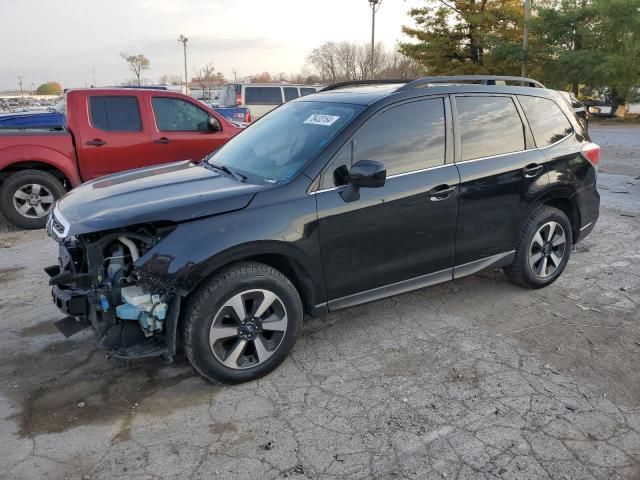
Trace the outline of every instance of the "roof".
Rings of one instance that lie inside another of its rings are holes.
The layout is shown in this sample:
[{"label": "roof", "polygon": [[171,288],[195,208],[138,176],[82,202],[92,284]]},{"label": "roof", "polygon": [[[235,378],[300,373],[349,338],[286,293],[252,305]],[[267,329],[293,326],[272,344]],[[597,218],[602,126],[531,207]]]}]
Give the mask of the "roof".
[{"label": "roof", "polygon": [[415,80],[369,80],[342,82],[329,86],[315,94],[308,95],[295,101],[324,101],[368,105],[380,99],[393,95],[401,95],[409,97],[432,94],[486,92],[521,93],[527,91],[546,91],[545,87],[538,81],[522,77],[479,75],[475,76],[457,76],[427,77]]}]

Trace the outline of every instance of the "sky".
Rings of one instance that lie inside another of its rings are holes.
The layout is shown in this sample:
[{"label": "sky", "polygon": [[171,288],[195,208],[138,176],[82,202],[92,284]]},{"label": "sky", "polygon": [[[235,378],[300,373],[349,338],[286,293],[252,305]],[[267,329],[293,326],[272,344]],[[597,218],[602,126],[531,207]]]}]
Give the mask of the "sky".
[{"label": "sky", "polygon": [[[119,53],[144,54],[150,61],[150,68],[143,75],[156,82],[161,75],[179,75],[184,71],[182,45],[176,40],[181,33],[188,37],[188,74],[193,77],[196,68],[210,62],[229,79],[234,69],[242,76],[268,71],[272,73],[298,73],[311,50],[326,41],[349,41],[370,42],[371,17],[368,0],[52,0],[0,0],[0,16],[3,20],[0,30],[0,90],[17,88],[18,76],[22,76],[25,91],[48,80],[59,81],[66,88],[92,85],[94,71],[96,85],[114,85],[133,77]],[[376,39],[391,47],[402,38],[401,26],[411,23],[407,13],[410,8],[424,4],[424,0],[383,0],[376,17]]]}]

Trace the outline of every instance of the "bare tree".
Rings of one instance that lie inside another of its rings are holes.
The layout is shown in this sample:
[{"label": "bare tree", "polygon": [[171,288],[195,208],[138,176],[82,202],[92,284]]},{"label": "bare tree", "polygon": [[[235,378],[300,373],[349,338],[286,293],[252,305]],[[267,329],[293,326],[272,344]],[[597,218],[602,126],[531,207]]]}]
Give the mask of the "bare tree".
[{"label": "bare tree", "polygon": [[200,86],[205,97],[211,97],[211,91],[214,87],[222,84],[226,81],[223,74],[219,72],[216,72],[214,65],[209,63],[204,66],[196,70],[196,75],[195,80]]},{"label": "bare tree", "polygon": [[123,52],[120,55],[129,65],[130,70],[133,72],[136,77],[138,86],[140,86],[142,81],[142,72],[149,69],[150,63],[148,59],[142,54],[134,55],[129,55]]},{"label": "bare tree", "polygon": [[[332,83],[349,80],[363,80],[371,77],[371,52],[369,44],[360,44],[352,42],[328,42],[313,50],[306,60],[322,82]],[[374,69],[373,76],[380,79],[391,78],[413,78],[419,75],[421,70],[416,62],[395,51],[388,52],[382,43],[375,44],[373,63]]]}]

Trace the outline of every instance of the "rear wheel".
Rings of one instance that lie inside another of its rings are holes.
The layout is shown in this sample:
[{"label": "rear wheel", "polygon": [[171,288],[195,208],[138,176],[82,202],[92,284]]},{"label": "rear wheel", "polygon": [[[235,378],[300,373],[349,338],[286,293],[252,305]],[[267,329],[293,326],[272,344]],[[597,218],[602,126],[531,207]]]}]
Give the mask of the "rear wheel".
[{"label": "rear wheel", "polygon": [[270,372],[283,362],[295,343],[300,329],[303,313],[301,300],[293,284],[278,270],[263,264],[252,262],[243,262],[231,266],[217,274],[193,296],[187,307],[183,333],[186,354],[194,368],[207,379],[230,383],[238,383],[258,378]]},{"label": "rear wheel", "polygon": [[506,275],[513,282],[528,288],[540,288],[551,284],[560,276],[569,260],[572,243],[572,233],[571,224],[565,213],[555,208],[543,205],[534,212],[525,226],[521,235],[513,263],[504,269]]},{"label": "rear wheel", "polygon": [[54,176],[47,172],[36,170],[25,170],[13,174],[4,181],[0,193],[0,208],[3,214],[9,222],[21,228],[30,229],[42,228],[46,225],[47,215],[52,209],[56,201],[66,193],[62,183]]}]

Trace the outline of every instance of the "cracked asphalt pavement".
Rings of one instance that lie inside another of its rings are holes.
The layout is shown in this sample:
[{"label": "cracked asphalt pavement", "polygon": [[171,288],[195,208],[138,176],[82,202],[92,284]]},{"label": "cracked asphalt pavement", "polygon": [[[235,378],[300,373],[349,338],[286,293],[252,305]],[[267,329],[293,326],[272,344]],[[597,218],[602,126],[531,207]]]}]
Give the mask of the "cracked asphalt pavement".
[{"label": "cracked asphalt pavement", "polygon": [[56,245],[41,231],[6,231],[0,237],[0,477],[8,479],[191,479],[360,478],[364,479],[441,478],[640,478],[640,154],[640,125],[592,125],[592,138],[604,147],[599,183],[602,201],[600,219],[593,233],[573,251],[567,270],[555,284],[542,290],[525,290],[508,283],[500,271],[492,271],[307,321],[291,357],[274,373],[258,381],[232,387],[208,384],[195,374],[182,356],[171,366],[154,359],[128,362],[107,358],[96,348],[92,331],[85,330],[65,340],[52,323],[63,316],[52,306],[43,267],[56,259]]}]

